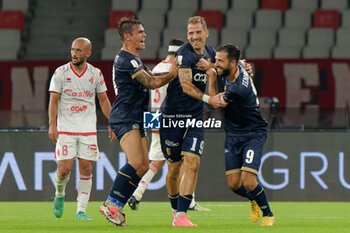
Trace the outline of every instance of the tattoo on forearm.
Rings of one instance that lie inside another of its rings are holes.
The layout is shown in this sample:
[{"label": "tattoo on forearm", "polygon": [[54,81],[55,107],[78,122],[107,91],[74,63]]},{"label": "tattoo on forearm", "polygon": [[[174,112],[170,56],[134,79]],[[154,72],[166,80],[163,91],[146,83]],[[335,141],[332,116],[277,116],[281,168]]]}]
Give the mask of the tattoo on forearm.
[{"label": "tattoo on forearm", "polygon": [[136,78],[136,80],[144,86],[148,88],[154,88],[152,84],[152,79],[154,79],[154,78],[150,76],[145,72],[143,72],[139,74]]}]

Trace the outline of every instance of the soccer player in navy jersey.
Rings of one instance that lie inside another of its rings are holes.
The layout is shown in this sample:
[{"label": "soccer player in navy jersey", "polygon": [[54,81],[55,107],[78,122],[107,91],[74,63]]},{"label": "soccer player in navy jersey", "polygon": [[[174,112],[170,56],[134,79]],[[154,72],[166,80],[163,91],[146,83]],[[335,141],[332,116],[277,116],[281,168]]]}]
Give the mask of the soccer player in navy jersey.
[{"label": "soccer player in navy jersey", "polygon": [[[225,158],[227,182],[232,191],[239,195],[249,199],[253,208],[258,209],[255,203],[259,206],[263,213],[263,217],[261,226],[273,226],[275,222],[275,218],[271,210],[265,193],[263,188],[257,181],[257,176],[261,162],[263,147],[267,138],[267,124],[260,112],[257,93],[252,80],[246,72],[239,61],[240,51],[237,46],[226,44],[216,49],[216,61],[215,66],[218,74],[225,77],[224,92],[209,98],[209,102],[214,108],[225,107],[225,130],[226,134],[225,149]],[[251,220],[256,223],[259,219],[259,211],[251,211]]]},{"label": "soccer player in navy jersey", "polygon": [[[210,88],[215,81],[213,75],[208,76],[206,70],[209,70],[210,65],[213,66],[211,62],[215,62],[215,50],[205,44],[207,38],[209,34],[204,18],[199,16],[195,16],[188,19],[187,32],[188,41],[177,52],[177,59],[180,67],[178,77],[168,84],[167,95],[161,107],[163,120],[169,116],[175,116],[175,118],[168,120],[180,121],[189,118],[199,120],[203,120],[203,103],[202,98],[209,97],[203,94],[205,90],[207,81],[209,78]],[[169,198],[172,206],[173,226],[186,226],[191,227],[196,225],[191,222],[186,215],[186,213],[192,200],[192,195],[196,186],[200,157],[203,151],[204,145],[204,128],[189,127],[185,128],[177,127],[166,128],[162,127],[160,131],[161,144],[162,150],[168,162],[168,171],[166,179],[166,184]],[[182,165],[183,174],[180,178],[180,169]]]},{"label": "soccer player in navy jersey", "polygon": [[128,159],[128,163],[119,170],[106,201],[100,208],[100,212],[104,215],[108,221],[120,226],[126,226],[125,214],[123,212],[123,208],[126,203],[137,187],[141,178],[148,171],[148,149],[149,145],[143,127],[143,111],[147,110],[149,97],[148,89],[154,89],[163,86],[177,76],[178,68],[176,62],[171,66],[168,74],[155,78],[150,71],[142,62],[138,56],[140,50],[145,49],[145,42],[146,34],[141,21],[131,18],[122,18],[119,22],[118,33],[124,45],[115,58],[113,68],[113,80],[116,96],[109,118],[109,125],[119,140],[120,144]]}]

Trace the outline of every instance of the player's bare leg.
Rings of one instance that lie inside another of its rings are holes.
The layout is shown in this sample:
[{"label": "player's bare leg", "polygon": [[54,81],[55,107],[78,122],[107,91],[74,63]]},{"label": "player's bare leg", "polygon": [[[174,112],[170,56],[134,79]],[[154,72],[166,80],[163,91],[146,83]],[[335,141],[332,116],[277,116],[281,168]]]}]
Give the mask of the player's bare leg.
[{"label": "player's bare leg", "polygon": [[78,191],[77,202],[77,212],[76,219],[85,220],[91,220],[91,218],[87,215],[86,214],[86,210],[88,203],[91,191],[92,183],[92,170],[94,162],[95,161],[91,161],[78,158],[79,164],[79,175],[78,188],[77,193]]},{"label": "player's bare leg", "polygon": [[183,169],[183,174],[181,177],[179,188],[180,194],[178,202],[178,207],[176,215],[176,218],[173,223],[173,226],[184,226],[189,227],[198,226],[190,221],[186,215],[189,206],[192,200],[192,195],[195,189],[197,181],[198,173],[200,162],[199,156],[193,155],[188,155],[188,154],[184,156]]},{"label": "player's bare leg", "polygon": [[260,208],[263,213],[263,217],[262,221],[261,226],[273,226],[275,222],[275,218],[272,213],[265,193],[263,188],[258,183],[256,178],[256,174],[250,172],[244,171],[242,171],[241,179],[243,184],[243,185],[246,189],[254,198],[257,204]]},{"label": "player's bare leg", "polygon": [[67,160],[59,160],[58,163],[58,169],[57,169],[55,178],[56,182],[56,188],[55,197],[53,205],[53,209],[54,215],[58,218],[60,218],[63,214],[64,199],[65,193],[66,184],[68,183],[70,176],[70,172],[73,166],[74,160],[75,159],[71,159]]},{"label": "player's bare leg", "polygon": [[107,220],[119,226],[126,226],[126,222],[125,215],[123,212],[123,208],[127,201],[130,197],[136,188],[142,176],[147,172],[148,168],[148,142],[146,136],[141,139],[140,130],[133,130],[125,134],[122,139],[120,143],[122,148],[126,155],[128,159],[128,163],[122,168],[118,172],[117,176],[107,200],[100,208],[100,212],[105,216]]},{"label": "player's bare leg", "polygon": [[168,170],[166,178],[166,186],[168,194],[169,199],[171,203],[172,209],[172,214],[173,218],[175,218],[177,207],[179,191],[180,174],[180,170],[182,163],[182,161],[178,161],[180,162],[170,163],[168,161]]},{"label": "player's bare leg", "polygon": [[152,161],[149,165],[149,169],[143,177],[138,186],[138,187],[128,201],[128,204],[132,210],[137,210],[139,206],[140,200],[141,202],[142,197],[146,190],[149,184],[153,178],[162,168],[165,163],[165,159],[161,161]]},{"label": "player's bare leg", "polygon": [[242,170],[238,169],[237,170],[233,170],[228,173],[230,174],[227,174],[227,181],[228,185],[233,192],[241,196],[249,199],[250,205],[250,215],[252,222],[256,222],[259,220],[260,214],[260,209],[253,197],[248,193],[244,186],[242,186],[241,177],[241,171]]}]

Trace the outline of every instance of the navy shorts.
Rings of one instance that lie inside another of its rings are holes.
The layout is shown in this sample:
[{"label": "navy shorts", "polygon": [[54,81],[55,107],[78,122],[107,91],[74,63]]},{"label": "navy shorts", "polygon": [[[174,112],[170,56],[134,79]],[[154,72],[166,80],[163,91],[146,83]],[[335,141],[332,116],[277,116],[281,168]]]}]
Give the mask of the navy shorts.
[{"label": "navy shorts", "polygon": [[253,173],[257,175],[260,167],[263,148],[267,138],[267,134],[256,134],[258,135],[240,136],[226,136],[225,147],[225,157],[226,175],[237,172],[241,171],[247,171]]},{"label": "navy shorts", "polygon": [[139,130],[140,132],[141,138],[146,136],[147,135],[144,129],[143,128],[143,124],[141,123],[133,122],[135,123],[129,122],[125,122],[127,123],[122,123],[110,124],[109,126],[116,135],[118,139],[120,141],[125,134],[126,133],[132,130]]},{"label": "navy shorts", "polygon": [[204,128],[174,128],[168,129],[160,128],[160,138],[162,151],[164,155],[168,162],[172,163],[180,161],[183,159],[183,155],[190,155],[201,156],[203,152],[204,146]]}]

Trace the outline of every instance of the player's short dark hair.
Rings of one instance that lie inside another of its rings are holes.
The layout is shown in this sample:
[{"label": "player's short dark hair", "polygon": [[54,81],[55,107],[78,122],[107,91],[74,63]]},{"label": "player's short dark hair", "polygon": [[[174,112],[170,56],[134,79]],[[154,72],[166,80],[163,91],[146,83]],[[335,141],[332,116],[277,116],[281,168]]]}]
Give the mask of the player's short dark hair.
[{"label": "player's short dark hair", "polygon": [[[177,39],[173,38],[172,40],[171,38],[168,45],[171,46],[180,46],[184,44],[184,41],[180,40],[182,39]],[[175,55],[176,52],[174,51],[169,51],[168,49],[168,55]]]},{"label": "player's short dark hair", "polygon": [[220,52],[223,51],[227,52],[227,56],[230,63],[232,60],[236,60],[236,62],[238,62],[240,58],[240,49],[236,46],[232,44],[223,44],[225,45],[220,45],[216,50],[216,52]]},{"label": "player's short dark hair", "polygon": [[128,33],[128,34],[132,35],[133,30],[133,26],[136,25],[141,24],[142,26],[142,22],[139,20],[132,17],[131,18],[125,17],[124,17],[120,19],[118,23],[118,30],[119,36],[122,42],[123,40],[124,42],[124,34]]}]

